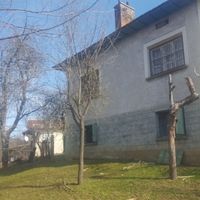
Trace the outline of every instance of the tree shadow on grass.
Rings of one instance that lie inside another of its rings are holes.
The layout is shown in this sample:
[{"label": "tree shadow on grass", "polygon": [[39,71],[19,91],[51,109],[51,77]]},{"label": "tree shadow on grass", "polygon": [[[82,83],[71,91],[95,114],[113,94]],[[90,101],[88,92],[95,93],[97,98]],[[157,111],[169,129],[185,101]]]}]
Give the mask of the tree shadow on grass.
[{"label": "tree shadow on grass", "polygon": [[8,168],[4,169],[0,169],[0,177],[3,176],[8,176],[12,175],[28,170],[36,168],[47,167],[51,168],[51,167],[55,168],[58,167],[62,167],[75,164],[77,163],[74,161],[65,160],[67,159],[63,157],[65,156],[58,156],[51,160],[49,159],[37,159],[33,162],[23,161],[19,163],[15,163],[11,164]]},{"label": "tree shadow on grass", "polygon": [[14,185],[4,186],[0,186],[0,192],[1,190],[14,189],[18,189],[23,188],[26,189],[24,188],[40,189],[48,188],[51,189],[66,189],[73,190],[69,187],[72,186],[79,185],[76,183],[55,183],[55,184],[39,185],[28,184],[26,185]]},{"label": "tree shadow on grass", "polygon": [[119,180],[126,180],[124,179],[129,180],[129,179],[132,180],[165,180],[169,178],[167,177],[137,177],[133,176],[135,177],[119,176],[121,177],[117,176],[119,177],[115,176],[114,177],[112,176],[91,176],[92,179],[96,179],[111,180],[116,180],[114,179]]},{"label": "tree shadow on grass", "polygon": [[[33,162],[31,163],[27,161],[21,161],[23,162],[13,164],[6,169],[0,169],[0,177],[3,176],[8,176],[23,172],[31,169],[45,167],[51,168],[51,167],[55,168],[57,167],[61,167],[73,165],[77,165],[78,161],[76,160],[67,160],[64,155],[60,155],[62,156],[55,156],[54,159],[37,159]],[[85,160],[85,166],[88,165],[108,164],[111,163],[133,163],[133,161],[129,160],[124,161],[116,160],[105,160],[101,159],[103,160]],[[151,164],[150,164],[146,166],[143,166],[143,168],[146,167],[151,167]]]}]

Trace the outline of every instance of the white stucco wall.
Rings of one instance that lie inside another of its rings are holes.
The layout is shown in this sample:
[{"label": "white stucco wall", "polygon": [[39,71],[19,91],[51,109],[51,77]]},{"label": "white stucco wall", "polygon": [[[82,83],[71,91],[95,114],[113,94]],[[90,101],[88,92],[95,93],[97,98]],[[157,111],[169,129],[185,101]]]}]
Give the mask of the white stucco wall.
[{"label": "white stucco wall", "polygon": [[[187,68],[173,73],[173,81],[176,86],[175,93],[175,98],[178,99],[182,98],[189,94],[185,82],[184,77],[188,76],[192,77],[197,88],[197,91],[200,92],[200,78],[197,78],[194,73],[195,66],[199,72],[200,70],[200,29],[197,3],[194,3],[175,13],[169,17],[169,24],[159,29],[155,29],[155,24],[152,25],[124,39],[120,42],[116,44],[115,49],[108,52],[101,57],[98,62],[100,63],[102,80],[101,85],[106,92],[106,102],[104,106],[100,105],[101,109],[101,113],[97,116],[100,118],[135,111],[147,109],[162,109],[168,107],[168,77],[167,75],[150,80],[146,80],[145,75],[145,66],[144,51],[145,45],[153,41],[171,34],[179,30],[184,30],[185,44],[187,51],[187,61],[188,65]],[[90,116],[89,118],[94,118],[94,116]]]},{"label": "white stucco wall", "polygon": [[[54,133],[45,134],[41,134],[39,141],[41,142],[48,138],[49,138],[49,142],[52,135],[54,136],[54,155],[62,154],[64,151],[63,135],[63,133],[59,132],[52,132]],[[37,157],[41,156],[41,153],[38,145],[36,143],[36,150],[35,154]]]},{"label": "white stucco wall", "polygon": [[57,132],[55,132],[53,133],[54,137],[54,152],[55,156],[57,154],[62,154],[64,150],[63,141],[63,133]]}]

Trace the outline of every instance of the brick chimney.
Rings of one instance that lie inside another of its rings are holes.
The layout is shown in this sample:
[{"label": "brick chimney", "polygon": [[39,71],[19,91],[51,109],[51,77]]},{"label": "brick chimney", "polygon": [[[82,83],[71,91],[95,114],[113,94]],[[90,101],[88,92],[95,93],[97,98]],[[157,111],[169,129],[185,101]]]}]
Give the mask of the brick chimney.
[{"label": "brick chimney", "polygon": [[135,12],[134,8],[130,6],[128,1],[125,3],[124,3],[119,0],[118,0],[118,4],[114,7],[115,11],[115,25],[116,29],[118,29],[124,26],[134,20],[135,16]]}]

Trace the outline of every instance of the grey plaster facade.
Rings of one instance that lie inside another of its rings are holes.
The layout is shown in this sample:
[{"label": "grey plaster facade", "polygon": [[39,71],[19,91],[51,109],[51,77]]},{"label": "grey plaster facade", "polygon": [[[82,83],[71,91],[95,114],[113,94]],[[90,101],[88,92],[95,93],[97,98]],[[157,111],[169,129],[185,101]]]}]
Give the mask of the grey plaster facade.
[{"label": "grey plaster facade", "polygon": [[[198,0],[168,16],[169,20],[168,24],[159,29],[155,29],[156,22],[147,27],[115,44],[115,48],[99,57],[98,63],[101,70],[101,86],[106,91],[107,99],[106,105],[102,106],[100,100],[94,103],[100,107],[101,112],[97,115],[90,114],[86,122],[88,124],[97,123],[97,144],[85,146],[86,152],[85,157],[89,159],[97,158],[102,159],[132,159],[139,160],[156,161],[159,153],[161,149],[167,149],[167,140],[158,140],[158,125],[156,112],[168,109],[169,105],[168,94],[168,75],[164,75],[153,79],[149,79],[149,66],[148,57],[144,55],[148,52],[148,47],[160,42],[178,33],[183,34],[184,50],[186,67],[173,73],[173,79],[176,86],[175,95],[175,99],[181,99],[188,95],[188,90],[185,84],[184,77],[191,76],[198,91],[200,94],[200,77],[195,76],[194,69],[200,72],[200,4]],[[177,141],[177,148],[184,150],[184,158],[183,162],[187,164],[200,164],[200,100],[185,107],[185,117],[186,133],[185,137]],[[76,158],[78,154],[78,144],[79,138],[76,128],[72,128],[66,132],[65,143],[65,152],[69,158]]]}]

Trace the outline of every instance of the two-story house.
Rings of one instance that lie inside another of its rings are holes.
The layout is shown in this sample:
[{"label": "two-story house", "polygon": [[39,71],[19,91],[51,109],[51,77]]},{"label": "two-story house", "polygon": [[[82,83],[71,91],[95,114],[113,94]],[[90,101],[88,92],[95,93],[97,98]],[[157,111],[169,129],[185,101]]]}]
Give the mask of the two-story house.
[{"label": "two-story house", "polygon": [[[99,86],[106,89],[109,99],[97,116],[89,116],[86,121],[85,154],[85,158],[92,159],[126,159],[152,161],[157,161],[160,151],[168,148],[167,139],[167,122],[169,106],[168,73],[172,73],[173,81],[176,86],[174,93],[176,101],[185,97],[189,94],[184,78],[188,76],[192,77],[198,93],[200,93],[200,79],[195,72],[200,72],[200,0],[169,0],[139,17],[134,19],[135,11],[130,5],[120,2],[115,7],[116,31],[109,36],[109,38],[115,37],[114,48],[110,48],[105,54],[100,55],[97,62],[101,67],[99,73],[101,77]],[[177,136],[176,140],[177,148],[184,152],[183,163],[187,164],[200,165],[200,102],[199,100],[187,106],[179,112],[176,132]],[[76,131],[66,132],[65,139],[65,152],[68,157],[75,158],[78,156],[78,151],[79,137]],[[111,62],[109,58],[113,58]]]}]

